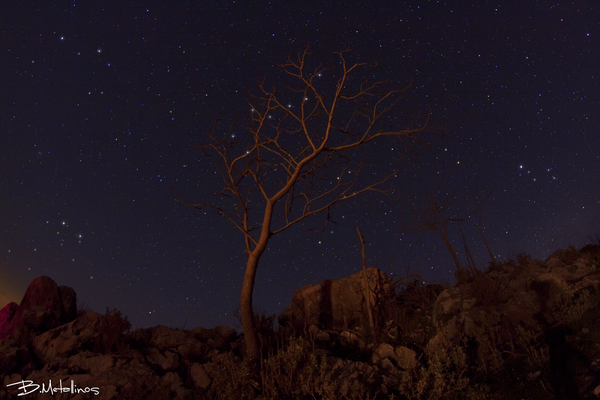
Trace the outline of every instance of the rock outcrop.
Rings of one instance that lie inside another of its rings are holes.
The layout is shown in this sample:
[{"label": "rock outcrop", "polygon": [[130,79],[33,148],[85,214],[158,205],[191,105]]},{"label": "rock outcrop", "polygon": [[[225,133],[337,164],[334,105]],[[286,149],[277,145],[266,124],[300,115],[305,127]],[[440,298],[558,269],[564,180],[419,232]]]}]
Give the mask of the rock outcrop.
[{"label": "rock outcrop", "polygon": [[418,280],[396,293],[394,283],[379,270],[368,270],[373,306],[378,307],[374,330],[365,322],[365,274],[301,288],[279,320],[286,324],[278,330],[261,329],[263,356],[258,374],[252,361],[243,359],[243,337],[230,327],[196,328],[186,331],[160,326],[130,331],[128,320],[115,310],[102,315],[93,312],[79,313],[79,317],[69,321],[72,295],[43,279],[34,288],[20,306],[13,305],[0,311],[0,322],[13,326],[17,314],[28,315],[28,310],[37,310],[34,319],[20,317],[19,328],[0,342],[0,400],[18,398],[27,391],[27,398],[163,399],[298,398],[342,399],[347,398],[442,398],[450,392],[456,398],[528,398],[544,389],[543,398],[564,398],[569,394],[583,399],[600,397],[600,275],[600,245],[585,251],[569,250],[557,253],[544,262],[521,256],[519,261],[493,265],[485,272],[473,272],[470,278],[454,286],[425,285]]},{"label": "rock outcrop", "polygon": [[510,265],[502,265],[486,273],[474,277],[470,283],[447,288],[437,297],[433,310],[432,319],[438,331],[437,335],[430,342],[429,351],[443,338],[449,341],[458,336],[474,338],[481,334],[481,325],[496,319],[493,327],[504,333],[496,338],[499,346],[512,339],[511,333],[518,327],[531,330],[538,334],[559,323],[563,323],[566,316],[561,314],[561,308],[567,301],[584,293],[596,292],[600,287],[600,272],[597,265],[584,257],[576,259],[571,265],[567,265],[557,257],[550,257],[545,263],[535,259],[522,266]]},{"label": "rock outcrop", "polygon": [[[95,399],[163,399],[167,398],[184,399],[196,399],[211,383],[213,378],[206,371],[206,366],[215,370],[220,358],[237,346],[240,338],[231,327],[217,327],[212,329],[196,328],[191,331],[183,331],[163,326],[137,330],[128,334],[115,330],[110,315],[103,316],[94,312],[89,312],[69,323],[52,329],[34,337],[30,343],[21,343],[12,338],[0,342],[0,399],[12,399],[37,387],[30,395],[34,399],[39,398],[42,389],[48,393],[49,387],[53,388],[52,398],[63,399],[73,398],[74,394],[58,392],[60,387],[75,388],[80,395],[91,393]],[[110,351],[111,336],[118,336],[118,351]]]},{"label": "rock outcrop", "polygon": [[292,302],[278,317],[279,324],[283,326],[291,326],[297,329],[308,327],[314,325],[322,329],[340,328],[358,325],[359,321],[368,317],[366,297],[369,295],[373,309],[385,299],[394,295],[394,289],[392,279],[376,268],[370,268],[365,271],[361,271],[348,277],[336,280],[327,280],[315,285],[307,285],[295,291],[292,297]]},{"label": "rock outcrop", "polygon": [[31,282],[19,306],[14,303],[7,304],[0,312],[0,341],[20,331],[27,330],[40,333],[75,319],[77,313],[76,294],[72,288],[64,286],[58,286],[50,277],[42,276]]}]

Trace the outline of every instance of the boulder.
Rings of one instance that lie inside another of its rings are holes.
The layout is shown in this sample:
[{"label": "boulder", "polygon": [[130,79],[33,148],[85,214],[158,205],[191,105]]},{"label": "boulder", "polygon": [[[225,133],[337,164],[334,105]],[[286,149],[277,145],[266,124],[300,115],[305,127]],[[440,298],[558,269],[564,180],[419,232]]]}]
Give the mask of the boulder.
[{"label": "boulder", "polygon": [[206,336],[204,336],[207,344],[212,347],[216,349],[223,349],[228,348],[230,343],[236,339],[237,333],[233,328],[225,326],[218,326],[206,331]]},{"label": "boulder", "polygon": [[14,302],[10,302],[12,303],[9,303],[0,310],[0,332],[2,332],[2,328],[4,327],[8,327],[8,325],[11,321],[13,318],[18,308],[18,304]]},{"label": "boulder", "polygon": [[20,371],[27,363],[32,361],[29,349],[27,346],[19,346],[12,340],[7,340],[0,342],[0,376],[4,376],[14,372]]},{"label": "boulder", "polygon": [[405,370],[411,370],[418,366],[419,362],[417,359],[417,353],[413,350],[403,346],[400,346],[395,348],[396,358],[399,367]]},{"label": "boulder", "polygon": [[154,346],[163,351],[168,350],[175,349],[181,345],[185,340],[187,335],[184,331],[159,325],[149,329],[150,333],[150,345]]},{"label": "boulder", "polygon": [[104,317],[94,312],[89,312],[81,317],[67,324],[48,331],[38,336],[33,339],[33,346],[35,354],[43,361],[51,360],[56,357],[67,357],[83,350],[95,350],[100,349],[103,342],[103,332],[107,331],[107,322]]},{"label": "boulder", "polygon": [[225,340],[225,342],[229,342],[234,340],[237,335],[237,332],[233,328],[226,326],[219,325],[212,329],[213,331]]},{"label": "boulder", "polygon": [[188,336],[185,340],[181,345],[177,347],[177,351],[183,358],[188,359],[193,359],[195,360],[201,358],[209,351],[210,347],[204,343],[201,342],[192,336]]},{"label": "boulder", "polygon": [[330,335],[326,332],[321,330],[315,325],[311,325],[308,330],[309,336],[320,342],[329,342],[330,340]]},{"label": "boulder", "polygon": [[339,335],[340,340],[343,345],[347,347],[354,348],[358,348],[362,350],[366,348],[366,342],[360,338],[355,332],[347,331],[342,331]]},{"label": "boulder", "polygon": [[194,363],[190,369],[190,376],[195,387],[205,389],[211,384],[211,380],[203,365],[198,363]]},{"label": "boulder", "polygon": [[393,280],[377,268],[370,268],[350,276],[336,280],[326,280],[316,285],[307,285],[294,292],[291,303],[278,317],[279,324],[283,326],[291,326],[296,329],[302,329],[311,325],[315,325],[321,329],[344,328],[353,327],[367,321],[367,281],[370,288],[369,292],[372,308],[381,303],[386,297],[394,296]]},{"label": "boulder", "polygon": [[85,352],[78,353],[68,358],[68,361],[64,364],[71,370],[88,373],[95,376],[102,374],[109,373],[114,369],[117,356],[105,354],[98,354],[88,351],[83,351]]},{"label": "boulder", "polygon": [[163,371],[173,371],[177,369],[180,364],[178,355],[170,351],[165,351],[163,356],[160,350],[152,346],[147,352],[146,359],[150,365],[160,368]]},{"label": "boulder", "polygon": [[46,276],[42,276],[33,280],[28,287],[20,305],[16,307],[10,304],[3,308],[4,315],[0,320],[0,341],[23,329],[27,329],[37,333],[43,332],[74,320],[77,314],[76,295],[72,288],[64,286],[59,287],[54,280]]},{"label": "boulder", "polygon": [[463,306],[463,300],[461,291],[461,287],[451,287],[446,289],[437,297],[434,312],[442,314],[452,314],[461,311]]},{"label": "boulder", "polygon": [[372,358],[374,363],[377,363],[379,360],[387,358],[394,360],[396,360],[396,353],[393,346],[389,344],[385,343],[381,343],[375,350]]}]

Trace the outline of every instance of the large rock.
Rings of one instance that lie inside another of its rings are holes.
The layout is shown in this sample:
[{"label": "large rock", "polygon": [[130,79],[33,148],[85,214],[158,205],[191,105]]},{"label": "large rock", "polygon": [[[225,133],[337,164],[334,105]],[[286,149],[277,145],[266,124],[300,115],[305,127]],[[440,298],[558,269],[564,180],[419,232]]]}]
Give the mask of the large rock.
[{"label": "large rock", "polygon": [[159,368],[163,371],[173,371],[177,369],[180,365],[179,358],[177,354],[170,351],[165,351],[163,355],[158,348],[152,347],[147,350],[146,359],[149,364],[156,368]]},{"label": "large rock", "polygon": [[194,363],[190,369],[190,376],[195,387],[202,388],[200,389],[205,389],[211,384],[211,380],[202,364]]},{"label": "large rock", "polygon": [[405,370],[411,370],[417,367],[419,363],[416,352],[413,350],[403,346],[398,346],[395,350],[397,362],[399,367]]},{"label": "large rock", "polygon": [[185,341],[187,334],[183,331],[175,329],[160,325],[156,326],[157,327],[150,328],[151,335],[150,340],[150,344],[154,346],[163,351],[170,350],[174,349],[181,345]]},{"label": "large rock", "polygon": [[57,357],[67,357],[83,350],[98,350],[102,349],[103,340],[108,330],[108,323],[104,317],[92,311],[87,313],[83,316],[67,324],[48,331],[34,338],[32,343],[35,352],[39,359],[45,362]]},{"label": "large rock", "polygon": [[27,329],[37,333],[43,332],[74,320],[77,314],[76,295],[72,288],[64,286],[57,286],[56,282],[47,276],[42,276],[31,282],[19,306],[15,308],[12,303],[4,307],[0,315],[0,341],[23,329]]},{"label": "large rock", "polygon": [[19,346],[11,339],[0,342],[0,376],[4,376],[15,371],[20,371],[29,363],[33,361],[28,346]]},{"label": "large rock", "polygon": [[9,303],[0,310],[0,340],[4,339],[3,332],[7,330],[18,308],[18,304],[14,302]]},{"label": "large rock", "polygon": [[297,329],[301,329],[313,325],[323,329],[347,327],[359,324],[359,320],[366,321],[368,313],[366,299],[368,282],[372,308],[374,307],[387,297],[392,296],[394,292],[392,279],[380,270],[374,267],[350,276],[337,280],[326,280],[316,285],[307,285],[295,291],[293,295],[291,304],[282,312],[278,318],[280,325],[285,326],[290,325]]}]

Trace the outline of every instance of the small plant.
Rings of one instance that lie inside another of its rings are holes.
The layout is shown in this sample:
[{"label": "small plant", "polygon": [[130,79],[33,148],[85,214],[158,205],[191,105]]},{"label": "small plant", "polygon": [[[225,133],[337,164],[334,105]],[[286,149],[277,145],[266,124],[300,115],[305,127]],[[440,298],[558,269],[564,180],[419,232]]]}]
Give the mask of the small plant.
[{"label": "small plant", "polygon": [[211,363],[205,364],[205,368],[212,380],[205,397],[209,399],[255,399],[259,388],[259,385],[256,379],[253,366],[249,359],[240,359],[230,352],[224,354],[218,363]]},{"label": "small plant", "polygon": [[325,357],[318,357],[313,353],[311,344],[304,338],[291,337],[284,346],[275,353],[271,351],[268,356],[260,361],[260,374],[256,374],[248,359],[239,359],[229,352],[217,363],[209,363],[204,366],[212,380],[205,398],[218,399],[316,399],[341,400],[351,398],[364,399],[374,399],[383,397],[376,397],[376,390],[357,379],[340,378],[339,371],[336,372],[335,366],[329,365]]},{"label": "small plant", "polygon": [[457,399],[470,398],[479,398],[472,396],[465,397],[465,390],[476,392],[485,389],[471,384],[467,374],[469,367],[468,357],[463,347],[459,343],[453,344],[446,341],[438,347],[426,364],[413,370],[400,372],[400,383],[397,388],[401,398],[412,399],[410,400],[453,398]]},{"label": "small plant", "polygon": [[549,258],[556,257],[567,265],[572,265],[580,256],[579,252],[572,244],[565,249],[560,249],[554,252]]},{"label": "small plant", "polygon": [[107,307],[104,317],[106,322],[106,327],[104,332],[100,332],[101,334],[103,345],[106,352],[120,351],[124,347],[123,334],[128,334],[131,328],[131,324],[126,316],[123,317],[120,310],[114,309],[110,311]]},{"label": "small plant", "polygon": [[473,275],[468,269],[464,268],[460,268],[456,269],[453,274],[457,284],[458,285],[462,284],[467,283],[472,279]]},{"label": "small plant", "polygon": [[589,244],[593,246],[600,246],[600,233],[596,233],[596,234],[588,236]]},{"label": "small plant", "polygon": [[519,267],[527,267],[532,260],[531,256],[528,254],[524,252],[522,252],[517,255],[517,262]]},{"label": "small plant", "polygon": [[578,339],[576,342],[578,350],[588,355],[590,359],[599,359],[600,357],[600,328],[600,291],[586,293],[585,299],[578,299],[574,302],[582,301],[583,305],[576,306],[574,311],[577,315],[585,309],[578,321],[573,324]]},{"label": "small plant", "polygon": [[504,297],[503,288],[500,281],[488,275],[480,275],[475,277],[469,286],[470,292],[470,297],[477,299],[478,303],[486,307],[507,301]]},{"label": "small plant", "polygon": [[91,308],[89,306],[88,300],[87,300],[83,302],[83,304],[78,307],[77,312],[76,318],[78,318],[86,314],[91,311]]}]

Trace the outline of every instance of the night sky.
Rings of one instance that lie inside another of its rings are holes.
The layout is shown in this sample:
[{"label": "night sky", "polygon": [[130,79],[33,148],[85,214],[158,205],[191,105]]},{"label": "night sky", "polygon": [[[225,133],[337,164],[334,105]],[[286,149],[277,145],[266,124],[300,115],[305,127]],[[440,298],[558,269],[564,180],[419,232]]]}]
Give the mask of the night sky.
[{"label": "night sky", "polygon": [[[425,282],[453,282],[454,263],[441,239],[434,233],[402,233],[411,208],[423,205],[425,192],[453,199],[448,216],[462,217],[493,190],[485,203],[482,224],[488,244],[496,256],[505,260],[524,251],[541,260],[567,245],[584,246],[590,236],[600,232],[600,3],[596,1],[521,1],[471,2],[414,1],[366,2],[213,2],[169,1],[35,2],[13,1],[2,6],[0,17],[0,306],[21,299],[30,280],[45,275],[76,290],[79,305],[103,313],[107,307],[120,309],[137,328],[163,324],[174,328],[239,324],[232,314],[237,307],[245,263],[243,235],[215,212],[187,207],[177,201],[170,185],[188,202],[218,200],[211,194],[219,189],[219,177],[210,161],[194,145],[205,144],[215,117],[250,119],[247,91],[258,92],[257,80],[265,77],[269,83],[287,82],[278,66],[310,44],[313,62],[339,66],[334,52],[350,47],[349,61],[378,63],[378,69],[362,69],[365,78],[389,79],[397,86],[414,85],[389,124],[399,123],[432,110],[432,121],[445,135],[427,135],[430,146],[419,146],[402,161],[390,155],[392,143],[383,141],[356,154],[373,171],[399,171],[394,181],[400,200],[370,194],[342,203],[331,211],[333,222],[320,234],[309,229],[323,227],[324,217],[309,219],[274,237],[260,263],[254,295],[255,310],[279,314],[289,303],[295,288],[353,274],[362,268],[357,226],[364,232],[368,262],[399,278],[409,272],[420,274]],[[478,214],[461,226],[478,267],[485,268],[490,260],[476,228]],[[449,226],[453,245],[464,262],[464,246],[456,222]],[[335,78],[324,73],[322,87],[334,90]],[[376,176],[367,168],[361,182],[370,183]]]}]

